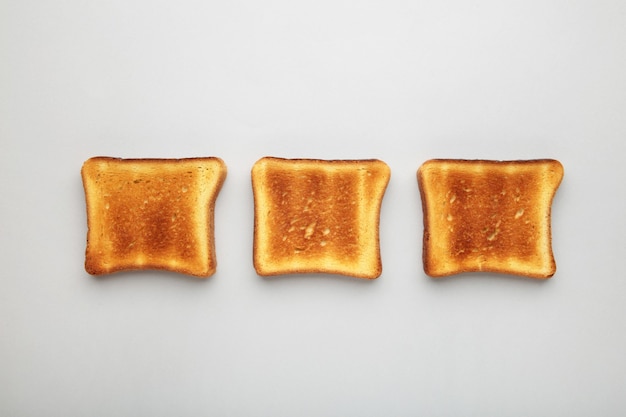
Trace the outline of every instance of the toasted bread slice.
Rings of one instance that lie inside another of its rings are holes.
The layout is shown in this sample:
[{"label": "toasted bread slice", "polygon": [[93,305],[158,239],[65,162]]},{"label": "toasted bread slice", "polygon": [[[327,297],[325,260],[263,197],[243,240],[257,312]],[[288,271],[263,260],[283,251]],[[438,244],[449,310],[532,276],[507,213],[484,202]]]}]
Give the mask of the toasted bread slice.
[{"label": "toasted bread slice", "polygon": [[214,209],[216,198],[226,177],[226,167],[222,160],[215,157],[179,159],[123,159],[104,157],[97,157],[86,160],[81,171],[86,198],[88,227],[85,268],[92,275],[106,274],[124,270],[140,270],[144,269],[167,270],[200,277],[212,276],[216,269],[216,260],[214,244]]},{"label": "toasted bread slice", "polygon": [[257,273],[262,276],[298,273],[330,273],[370,279],[377,278],[382,272],[379,242],[379,224],[381,203],[390,177],[390,169],[384,162],[377,160],[342,160],[283,159],[267,157],[259,160],[252,168],[252,180],[255,208],[253,261]]},{"label": "toasted bread slice", "polygon": [[538,278],[549,278],[556,272],[556,266],[551,245],[551,207],[553,198],[563,176],[563,168],[560,162],[551,159],[521,161],[451,160],[429,160],[419,168],[417,175],[424,213],[423,260],[425,273],[433,277],[438,277],[473,271],[486,271]]}]

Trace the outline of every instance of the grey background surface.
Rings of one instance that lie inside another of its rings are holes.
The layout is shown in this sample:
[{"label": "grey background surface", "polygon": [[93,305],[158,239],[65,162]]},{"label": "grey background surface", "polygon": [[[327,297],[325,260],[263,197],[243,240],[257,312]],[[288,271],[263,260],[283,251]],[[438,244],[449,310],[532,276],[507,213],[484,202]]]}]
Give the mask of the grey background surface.
[{"label": "grey background surface", "polygon": [[[624,252],[626,248],[624,141],[626,137],[626,3],[622,1],[208,1],[1,1],[0,8],[0,157],[2,193],[0,213],[0,414],[8,416],[190,416],[381,416],[421,415],[444,416],[616,416],[626,414],[626,320]],[[545,282],[499,275],[475,274],[434,281],[424,275],[421,262],[422,213],[415,173],[421,162],[436,157],[506,159],[557,158],[563,163],[566,175],[553,204],[553,245],[558,267],[555,277]],[[84,197],[79,172],[84,159],[98,155],[125,157],[220,156],[230,171],[216,205],[217,274],[205,281],[163,272],[124,273],[104,278],[90,277],[83,269],[86,229]],[[256,275],[251,262],[253,213],[250,167],[263,155],[320,158],[380,158],[393,169],[381,213],[382,277],[372,282],[326,275],[264,279]]]}]

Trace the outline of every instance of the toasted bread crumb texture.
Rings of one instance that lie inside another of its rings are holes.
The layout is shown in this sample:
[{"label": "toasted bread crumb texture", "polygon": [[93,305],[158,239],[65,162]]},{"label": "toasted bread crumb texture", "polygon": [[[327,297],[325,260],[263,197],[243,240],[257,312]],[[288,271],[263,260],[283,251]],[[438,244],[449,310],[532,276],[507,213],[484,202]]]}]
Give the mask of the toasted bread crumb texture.
[{"label": "toasted bread crumb texture", "polygon": [[252,175],[255,203],[254,266],[260,275],[271,275],[314,272],[333,273],[365,278],[377,278],[382,272],[379,245],[379,220],[381,203],[390,175],[389,167],[383,162],[376,160],[348,161],[291,160],[267,157],[257,161],[252,170]]},{"label": "toasted bread crumb texture", "polygon": [[418,171],[418,181],[422,197],[424,216],[424,243],[423,256],[425,273],[435,277],[473,271],[484,271],[505,273],[538,278],[547,278],[553,275],[556,269],[551,243],[551,206],[553,198],[563,176],[563,166],[556,160],[502,161],[431,160],[423,164]]},{"label": "toasted bread crumb texture", "polygon": [[214,204],[226,174],[226,167],[220,158],[156,159],[120,159],[97,156],[86,161],[81,169],[87,204],[88,229],[85,268],[90,274],[99,275],[125,270],[144,269],[163,269],[196,276],[208,276],[214,273],[216,266],[213,231]]}]

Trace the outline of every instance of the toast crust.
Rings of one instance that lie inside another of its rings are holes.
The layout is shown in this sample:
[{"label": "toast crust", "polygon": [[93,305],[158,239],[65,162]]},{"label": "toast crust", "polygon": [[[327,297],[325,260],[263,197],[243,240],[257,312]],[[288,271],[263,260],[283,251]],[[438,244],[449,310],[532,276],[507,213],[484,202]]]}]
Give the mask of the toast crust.
[{"label": "toast crust", "polygon": [[330,273],[370,279],[377,278],[382,272],[379,242],[379,220],[382,201],[390,176],[389,166],[378,160],[344,160],[288,159],[265,157],[255,163],[251,172],[255,206],[253,261],[257,274],[263,276],[303,273]]},{"label": "toast crust", "polygon": [[108,157],[95,157],[87,160],[81,170],[86,200],[88,226],[85,268],[89,274],[99,275],[128,270],[166,270],[199,277],[208,277],[214,273],[217,266],[214,239],[214,208],[216,199],[226,176],[226,166],[222,160],[216,157],[173,159],[124,159]]},{"label": "toast crust", "polygon": [[423,259],[424,272],[431,277],[440,277],[462,273],[484,271],[538,278],[548,278],[554,275],[556,267],[552,249],[551,230],[551,207],[554,196],[563,176],[563,167],[559,161],[548,159],[509,161],[437,159],[424,162],[417,174],[424,216]]}]

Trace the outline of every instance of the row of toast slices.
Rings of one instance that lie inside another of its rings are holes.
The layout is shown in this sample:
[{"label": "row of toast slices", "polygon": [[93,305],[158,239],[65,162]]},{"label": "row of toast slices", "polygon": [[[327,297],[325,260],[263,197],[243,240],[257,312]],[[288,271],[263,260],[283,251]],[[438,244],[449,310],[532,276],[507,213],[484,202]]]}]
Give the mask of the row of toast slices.
[{"label": "row of toast slices", "polygon": [[[564,174],[561,163],[552,159],[513,161],[435,159],[424,162],[417,171],[417,180],[422,202],[424,224],[422,257],[425,274],[435,278],[466,272],[484,271],[547,279],[556,272],[551,240],[551,203]],[[226,176],[226,166],[220,158],[212,157],[176,159],[129,159],[96,157],[86,160],[81,170],[86,200],[88,225],[85,270],[94,276],[127,270],[157,269],[202,277],[212,276],[216,269],[214,226],[215,202]],[[382,270],[379,242],[379,223],[382,200],[390,178],[390,167],[380,160],[330,160],[263,157],[254,164],[251,173],[254,202],[253,265],[260,276],[303,273],[328,273],[371,279],[380,277]]]}]

